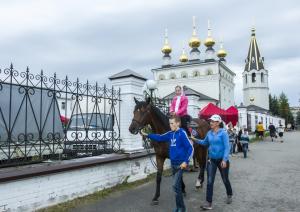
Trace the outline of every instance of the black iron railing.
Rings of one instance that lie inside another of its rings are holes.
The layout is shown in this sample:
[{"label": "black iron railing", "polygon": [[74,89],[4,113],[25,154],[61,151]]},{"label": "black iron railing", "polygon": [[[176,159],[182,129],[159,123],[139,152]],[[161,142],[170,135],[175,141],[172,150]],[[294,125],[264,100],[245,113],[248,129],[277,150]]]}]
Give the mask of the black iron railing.
[{"label": "black iron railing", "polygon": [[25,163],[39,162],[48,159],[67,159],[77,157],[83,157],[108,153],[115,152],[120,150],[120,90],[116,90],[102,86],[97,83],[91,85],[88,81],[82,84],[77,78],[76,82],[72,82],[66,77],[62,80],[57,78],[56,74],[52,77],[45,76],[42,70],[37,76],[30,73],[28,68],[23,72],[18,72],[12,65],[8,68],[0,71],[0,167],[11,165],[17,165]]}]

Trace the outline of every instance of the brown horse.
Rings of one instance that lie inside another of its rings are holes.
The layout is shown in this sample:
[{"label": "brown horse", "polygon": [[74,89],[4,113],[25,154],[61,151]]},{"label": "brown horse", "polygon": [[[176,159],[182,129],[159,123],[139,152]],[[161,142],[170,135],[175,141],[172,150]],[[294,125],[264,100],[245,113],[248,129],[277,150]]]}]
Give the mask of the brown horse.
[{"label": "brown horse", "polygon": [[[134,98],[136,105],[134,111],[134,116],[130,125],[129,130],[132,134],[138,134],[141,129],[143,129],[146,125],[150,125],[152,129],[153,133],[160,134],[170,131],[169,120],[167,116],[161,112],[158,108],[151,104],[150,97],[145,101],[139,101]],[[154,196],[152,200],[152,204],[158,204],[158,199],[160,195],[160,186],[164,163],[167,157],[169,158],[169,142],[152,142],[152,145],[156,154],[157,171],[156,180],[156,191]],[[194,145],[194,153],[199,164],[200,170],[196,186],[198,188],[202,186],[204,179],[204,173],[206,162],[207,153],[207,149],[199,145]],[[209,124],[205,120],[197,119],[193,119],[192,122],[193,126],[196,128],[200,138],[204,138],[209,129]],[[183,184],[183,192],[184,190],[184,182]]]}]

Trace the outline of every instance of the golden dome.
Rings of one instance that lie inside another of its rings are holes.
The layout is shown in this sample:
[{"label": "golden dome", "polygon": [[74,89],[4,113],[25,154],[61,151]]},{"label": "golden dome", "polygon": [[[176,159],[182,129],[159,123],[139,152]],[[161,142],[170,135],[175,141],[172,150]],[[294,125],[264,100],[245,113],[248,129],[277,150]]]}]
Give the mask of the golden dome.
[{"label": "golden dome", "polygon": [[210,21],[208,19],[208,35],[205,41],[205,43],[204,43],[206,47],[212,47],[215,43],[214,39],[212,38],[211,31]]},{"label": "golden dome", "polygon": [[197,37],[196,28],[196,18],[197,17],[193,16],[193,30],[191,39],[189,41],[189,46],[192,48],[198,48],[200,46],[201,42],[199,38]]},{"label": "golden dome", "polygon": [[179,61],[183,63],[188,61],[188,58],[186,54],[182,54],[180,57]]},{"label": "golden dome", "polygon": [[217,53],[217,55],[219,58],[223,58],[226,57],[227,53],[224,49],[223,47],[223,43],[221,40],[220,45],[220,49]]},{"label": "golden dome", "polygon": [[217,53],[217,56],[220,58],[226,57],[227,53],[224,49],[220,49]]},{"label": "golden dome", "polygon": [[198,48],[199,47],[201,43],[200,39],[195,36],[193,36],[189,41],[189,46],[192,48]]},{"label": "golden dome", "polygon": [[168,54],[172,52],[172,49],[169,44],[164,44],[164,45],[161,50],[163,52],[161,53]]},{"label": "golden dome", "polygon": [[211,37],[207,37],[204,44],[205,44],[206,47],[210,47],[214,45],[215,43],[214,39]]},{"label": "golden dome", "polygon": [[180,62],[184,63],[188,61],[188,57],[185,52],[185,48],[184,47],[181,55],[179,59]]},{"label": "golden dome", "polygon": [[170,54],[172,51],[172,49],[170,45],[169,46],[168,37],[168,31],[169,30],[165,29],[165,41],[163,46],[161,50],[162,52],[162,53],[166,54]]}]

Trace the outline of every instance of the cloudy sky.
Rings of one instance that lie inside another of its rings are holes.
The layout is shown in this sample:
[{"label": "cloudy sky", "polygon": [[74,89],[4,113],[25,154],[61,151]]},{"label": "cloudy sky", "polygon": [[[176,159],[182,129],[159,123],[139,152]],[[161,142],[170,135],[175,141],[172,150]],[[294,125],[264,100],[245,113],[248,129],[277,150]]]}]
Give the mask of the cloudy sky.
[{"label": "cloudy sky", "polygon": [[[265,65],[269,72],[270,93],[278,95],[283,91],[288,95],[291,105],[299,105],[300,91],[300,38],[300,5],[299,0],[269,1],[254,0],[250,1],[232,0],[223,1],[219,0],[186,0],[182,1],[172,0],[154,0],[148,1],[134,0],[120,1],[114,0],[106,1],[86,0],[82,1],[66,0],[20,1],[11,0],[9,1],[0,1],[0,69],[6,68],[12,61],[16,69],[23,70],[28,66],[34,74],[43,69],[48,76],[56,72],[60,78],[67,75],[73,78],[78,77],[82,80],[96,80],[103,83],[108,81],[107,77],[123,70],[129,68],[149,78],[152,78],[151,68],[160,66],[162,55],[160,51],[163,43],[164,28],[169,28],[169,39],[173,49],[173,63],[176,63],[181,51],[182,42],[187,43],[191,35],[192,16],[196,16],[199,37],[203,42],[207,33],[207,19],[211,20],[213,37],[217,40],[223,36],[224,46],[228,52],[227,64],[237,75],[236,79],[235,100],[238,105],[242,99],[242,91],[241,76],[250,41],[250,30],[254,22],[256,30],[258,44],[262,55],[265,59]],[[204,51],[203,44],[200,50]]]}]

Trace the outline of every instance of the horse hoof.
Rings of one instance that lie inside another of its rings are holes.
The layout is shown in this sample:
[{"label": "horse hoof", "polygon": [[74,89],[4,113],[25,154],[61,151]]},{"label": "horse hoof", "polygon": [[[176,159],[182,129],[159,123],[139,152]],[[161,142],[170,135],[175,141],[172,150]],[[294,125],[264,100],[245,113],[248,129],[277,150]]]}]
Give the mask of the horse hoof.
[{"label": "horse hoof", "polygon": [[151,205],[158,205],[159,203],[159,201],[157,200],[152,200]]}]

